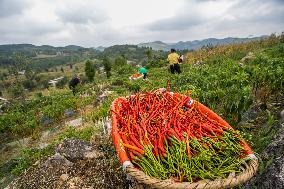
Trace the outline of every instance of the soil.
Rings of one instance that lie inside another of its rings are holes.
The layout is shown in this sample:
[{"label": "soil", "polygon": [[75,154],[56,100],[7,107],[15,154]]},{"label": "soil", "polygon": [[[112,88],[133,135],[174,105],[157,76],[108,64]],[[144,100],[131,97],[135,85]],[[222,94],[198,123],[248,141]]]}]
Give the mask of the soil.
[{"label": "soil", "polygon": [[128,188],[129,184],[123,171],[121,165],[116,156],[116,153],[111,141],[110,137],[102,136],[95,136],[92,140],[91,145],[93,149],[98,152],[99,156],[88,158],[74,160],[72,159],[71,163],[65,163],[61,159],[60,163],[54,164],[54,160],[52,164],[46,164],[47,160],[41,162],[37,165],[31,167],[27,172],[22,175],[12,183],[10,184],[9,189],[19,188],[20,189],[37,189],[41,188],[52,189],[63,189],[67,188],[78,189],[84,188],[87,189],[106,188],[110,189],[115,188],[119,189]]}]

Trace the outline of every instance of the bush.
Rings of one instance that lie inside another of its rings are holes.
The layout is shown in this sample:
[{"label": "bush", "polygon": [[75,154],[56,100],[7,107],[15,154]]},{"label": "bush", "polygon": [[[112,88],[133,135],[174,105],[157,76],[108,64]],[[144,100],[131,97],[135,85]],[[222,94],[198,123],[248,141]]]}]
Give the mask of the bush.
[{"label": "bush", "polygon": [[138,83],[134,81],[135,82],[131,81],[128,81],[127,83],[126,81],[124,85],[132,92],[139,92],[141,88],[139,84],[140,83]]},{"label": "bush", "polygon": [[167,66],[168,65],[165,59],[156,59],[149,61],[145,66],[147,69],[152,68],[159,68],[165,66]]},{"label": "bush", "polygon": [[25,96],[25,91],[23,86],[19,84],[17,85],[11,86],[8,90],[8,92],[12,98],[20,98],[18,97],[24,98]]},{"label": "bush", "polygon": [[115,70],[118,70],[122,67],[127,65],[127,62],[125,58],[121,56],[120,56],[116,58],[114,62],[114,65],[113,66]]},{"label": "bush", "polygon": [[65,77],[57,83],[56,86],[57,87],[61,89],[65,87],[64,86],[68,83],[68,81],[67,77]]},{"label": "bush", "polygon": [[124,85],[124,81],[120,79],[115,79],[114,82],[113,80],[111,85],[116,86],[120,86]]},{"label": "bush", "polygon": [[132,66],[128,65],[125,65],[119,68],[117,68],[117,73],[120,75],[127,75],[132,74],[136,71],[135,70]]},{"label": "bush", "polygon": [[62,133],[60,135],[58,139],[59,141],[63,141],[66,138],[74,138],[81,139],[87,141],[89,141],[91,137],[92,136],[94,131],[93,127],[88,127],[80,130],[76,130],[76,129],[77,128],[69,126],[71,127],[66,128],[68,129],[66,130]]},{"label": "bush", "polygon": [[53,154],[54,152],[54,147],[53,145],[49,145],[49,146],[43,149],[25,148],[22,149],[21,153],[21,157],[13,160],[15,164],[15,166],[16,167],[12,168],[11,173],[15,175],[19,175],[25,171],[28,167],[38,160],[47,156],[49,156]]}]

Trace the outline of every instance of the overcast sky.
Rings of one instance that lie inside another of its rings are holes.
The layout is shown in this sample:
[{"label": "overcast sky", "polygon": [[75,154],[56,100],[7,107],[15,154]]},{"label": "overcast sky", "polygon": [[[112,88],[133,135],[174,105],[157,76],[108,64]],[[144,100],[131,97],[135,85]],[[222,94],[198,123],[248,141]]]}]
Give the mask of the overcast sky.
[{"label": "overcast sky", "polygon": [[87,47],[108,46],[118,44],[136,44],[142,42],[146,42],[160,40],[166,42],[188,41],[213,37],[217,38],[232,37],[240,37],[257,36],[276,32],[281,33],[284,29],[284,0],[0,0],[0,44],[23,43],[31,43],[37,45],[46,44],[56,46],[63,46],[72,44]]}]

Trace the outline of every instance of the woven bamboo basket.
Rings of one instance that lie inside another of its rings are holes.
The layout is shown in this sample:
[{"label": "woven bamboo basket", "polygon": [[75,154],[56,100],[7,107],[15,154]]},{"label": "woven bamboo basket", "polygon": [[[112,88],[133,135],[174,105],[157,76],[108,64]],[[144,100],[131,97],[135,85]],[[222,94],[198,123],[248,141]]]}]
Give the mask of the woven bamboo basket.
[{"label": "woven bamboo basket", "polygon": [[256,174],[258,167],[258,160],[256,159],[250,159],[245,165],[242,172],[236,175],[231,175],[227,178],[225,179],[207,180],[203,180],[196,182],[191,183],[187,182],[176,182],[170,179],[166,180],[162,180],[151,177],[147,175],[143,172],[135,168],[126,168],[126,172],[130,177],[132,184],[131,188],[136,189],[140,189],[153,188],[160,189],[164,188],[173,189],[217,189],[230,188],[244,183],[249,180]]},{"label": "woven bamboo basket", "polygon": [[[144,172],[134,167],[129,159],[125,150],[122,144],[122,141],[118,132],[118,123],[116,118],[116,114],[111,114],[112,122],[112,136],[114,144],[120,160],[132,184],[129,189],[143,189],[154,188],[159,189],[163,188],[176,189],[217,189],[230,188],[244,183],[253,177],[256,173],[258,169],[259,164],[257,159],[253,152],[245,141],[241,142],[244,148],[248,157],[247,160],[241,168],[240,167],[241,172],[236,174],[232,173],[225,179],[205,180],[201,180],[197,182],[189,183],[191,182],[176,182],[172,179],[162,180],[146,175]],[[228,123],[207,107],[196,101],[194,101],[197,108],[207,114],[210,118],[215,120],[225,125],[229,125]],[[117,98],[112,104],[112,110],[115,110],[125,98]]]}]

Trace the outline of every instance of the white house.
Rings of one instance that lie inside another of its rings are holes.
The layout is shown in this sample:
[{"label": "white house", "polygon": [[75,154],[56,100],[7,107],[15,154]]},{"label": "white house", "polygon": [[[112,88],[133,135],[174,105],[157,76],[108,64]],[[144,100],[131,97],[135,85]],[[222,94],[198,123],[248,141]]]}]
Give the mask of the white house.
[{"label": "white house", "polygon": [[63,79],[64,77],[62,77],[64,76],[57,78],[49,81],[48,83],[55,87],[56,87],[56,85],[59,81]]}]

